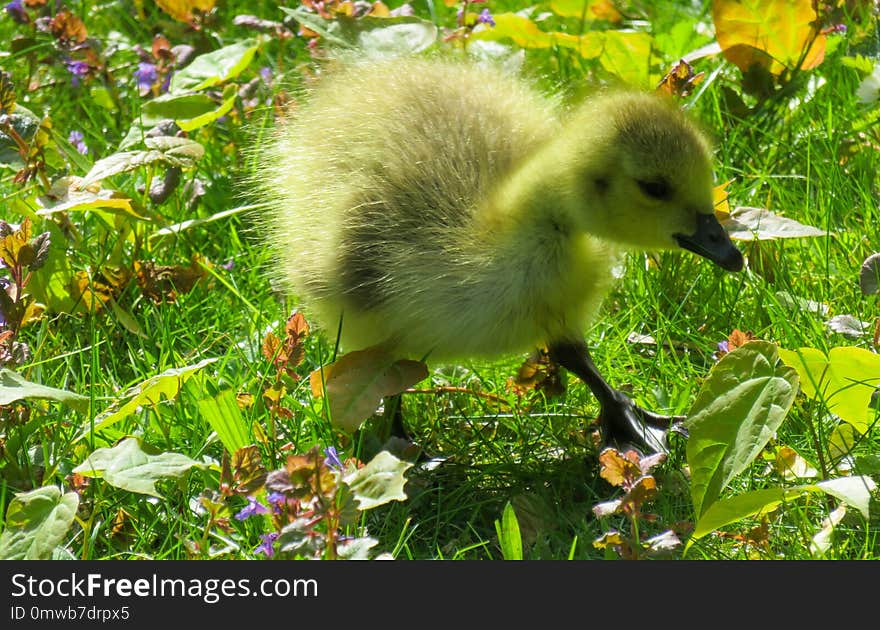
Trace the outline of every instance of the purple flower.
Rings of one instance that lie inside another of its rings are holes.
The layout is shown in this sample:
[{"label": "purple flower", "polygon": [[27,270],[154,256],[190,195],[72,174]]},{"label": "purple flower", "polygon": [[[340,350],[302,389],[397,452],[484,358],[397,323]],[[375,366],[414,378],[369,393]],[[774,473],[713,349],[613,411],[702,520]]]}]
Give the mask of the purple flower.
[{"label": "purple flower", "polygon": [[268,67],[264,67],[260,69],[259,74],[263,82],[267,84],[271,84],[272,78],[272,70]]},{"label": "purple flower", "polygon": [[16,23],[23,24],[29,23],[29,17],[27,13],[22,0],[13,0],[5,5],[4,8],[6,12]]},{"label": "purple flower", "polygon": [[242,521],[252,516],[268,514],[269,512],[268,508],[262,504],[258,502],[252,497],[248,495],[248,505],[235,515],[235,519]]},{"label": "purple flower", "polygon": [[87,154],[89,150],[87,146],[84,141],[84,136],[82,132],[74,130],[75,131],[71,131],[68,137],[68,141],[79,153],[83,155]]},{"label": "purple flower", "polygon": [[139,62],[138,67],[134,74],[137,83],[140,96],[146,96],[151,90],[158,78],[157,68],[154,64],[147,62]]},{"label": "purple flower", "polygon": [[489,25],[489,26],[494,27],[496,24],[488,8],[484,8],[478,16],[477,18],[477,22]]},{"label": "purple flower", "polygon": [[339,458],[336,450],[334,446],[330,446],[324,449],[324,451],[327,465],[331,468],[335,470],[342,470],[343,466],[342,462]]},{"label": "purple flower", "polygon": [[67,70],[72,74],[71,82],[74,87],[78,87],[80,84],[80,78],[86,77],[90,70],[89,63],[82,61],[71,60],[66,62]]},{"label": "purple flower", "polygon": [[729,352],[729,341],[725,340],[718,343],[717,346],[718,351],[721,352],[725,353]]},{"label": "purple flower", "polygon": [[261,534],[260,536],[262,543],[256,547],[255,552],[264,554],[268,558],[274,557],[274,549],[273,545],[279,534],[275,532],[265,534]]}]

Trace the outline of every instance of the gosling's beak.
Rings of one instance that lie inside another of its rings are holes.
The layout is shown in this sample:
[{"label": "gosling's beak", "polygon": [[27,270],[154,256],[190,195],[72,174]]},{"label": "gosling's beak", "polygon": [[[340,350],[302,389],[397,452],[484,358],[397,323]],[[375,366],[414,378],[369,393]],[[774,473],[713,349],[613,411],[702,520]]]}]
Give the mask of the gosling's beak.
[{"label": "gosling's beak", "polygon": [[712,261],[724,269],[735,273],[743,269],[744,262],[742,254],[734,245],[714,214],[697,213],[697,231],[691,235],[677,234],[673,235],[680,247],[693,252]]}]

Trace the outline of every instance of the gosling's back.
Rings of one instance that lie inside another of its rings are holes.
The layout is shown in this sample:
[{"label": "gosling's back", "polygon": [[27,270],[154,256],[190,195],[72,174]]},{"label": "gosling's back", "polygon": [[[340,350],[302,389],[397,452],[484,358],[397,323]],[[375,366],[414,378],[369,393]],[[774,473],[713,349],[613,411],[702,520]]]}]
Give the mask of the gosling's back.
[{"label": "gosling's back", "polygon": [[[493,190],[550,141],[560,129],[552,103],[519,81],[486,69],[458,63],[413,59],[351,67],[323,79],[291,121],[282,126],[266,159],[265,186],[271,202],[267,224],[280,258],[278,268],[311,314],[332,334],[342,316],[343,343],[349,350],[382,342],[407,354],[451,357],[506,352],[546,341],[546,326],[578,327],[586,315],[599,301],[611,261],[601,244],[584,241],[578,247],[595,250],[594,269],[580,269],[563,253],[541,251],[541,243],[535,243],[535,253],[499,251],[517,245],[493,241],[493,233],[480,223],[480,213]],[[532,297],[530,287],[548,285],[551,294]],[[556,274],[567,273],[573,286],[561,286]],[[581,294],[583,303],[562,304],[573,294]],[[532,259],[546,255],[553,259],[543,266]],[[569,316],[555,309],[578,311]]]}]

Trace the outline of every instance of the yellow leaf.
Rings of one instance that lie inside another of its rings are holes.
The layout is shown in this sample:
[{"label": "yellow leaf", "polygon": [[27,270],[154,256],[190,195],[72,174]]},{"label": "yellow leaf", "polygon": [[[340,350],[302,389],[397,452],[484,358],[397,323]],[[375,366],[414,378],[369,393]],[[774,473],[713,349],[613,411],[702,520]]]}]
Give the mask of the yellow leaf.
[{"label": "yellow leaf", "polygon": [[115,191],[104,189],[97,183],[86,187],[82,186],[82,178],[74,176],[69,176],[61,178],[55,182],[45,196],[39,197],[37,201],[43,207],[37,211],[37,215],[49,215],[64,211],[81,211],[99,209],[103,209],[133,217],[142,220],[147,219],[137,214],[132,207],[130,198],[126,197]]},{"label": "yellow leaf", "polygon": [[729,218],[730,214],[730,208],[728,200],[729,193],[727,187],[731,184],[733,180],[729,180],[713,188],[713,198],[715,213],[719,220],[723,220]]},{"label": "yellow leaf", "polygon": [[158,6],[176,20],[183,22],[191,22],[193,19],[193,9],[197,10],[203,13],[207,12],[214,8],[215,0],[156,0]]},{"label": "yellow leaf", "polygon": [[712,8],[717,40],[725,57],[745,72],[755,65],[765,68],[774,75],[780,75],[786,70],[793,70],[800,64],[801,69],[811,69],[820,64],[824,57],[826,37],[818,28],[818,19],[812,0],[714,0]]}]

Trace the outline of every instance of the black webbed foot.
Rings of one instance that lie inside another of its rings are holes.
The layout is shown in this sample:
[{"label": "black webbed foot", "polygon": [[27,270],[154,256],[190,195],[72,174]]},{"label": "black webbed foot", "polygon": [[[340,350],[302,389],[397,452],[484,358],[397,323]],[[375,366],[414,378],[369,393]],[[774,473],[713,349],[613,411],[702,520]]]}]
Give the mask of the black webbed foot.
[{"label": "black webbed foot", "polygon": [[625,395],[608,384],[601,375],[593,362],[586,344],[581,341],[567,341],[549,345],[549,352],[554,361],[583,380],[600,403],[601,408],[600,417],[604,443],[621,449],[634,448],[644,453],[668,452],[667,434],[671,431],[688,434],[680,423],[684,418],[680,416],[663,416],[641,408]]},{"label": "black webbed foot", "polygon": [[686,435],[686,431],[680,423],[684,420],[684,416],[664,416],[647,410],[635,404],[630,398],[614,389],[612,394],[603,401],[600,416],[603,443],[607,446],[613,446],[621,450],[634,448],[642,453],[669,452],[667,434],[672,431]]}]

